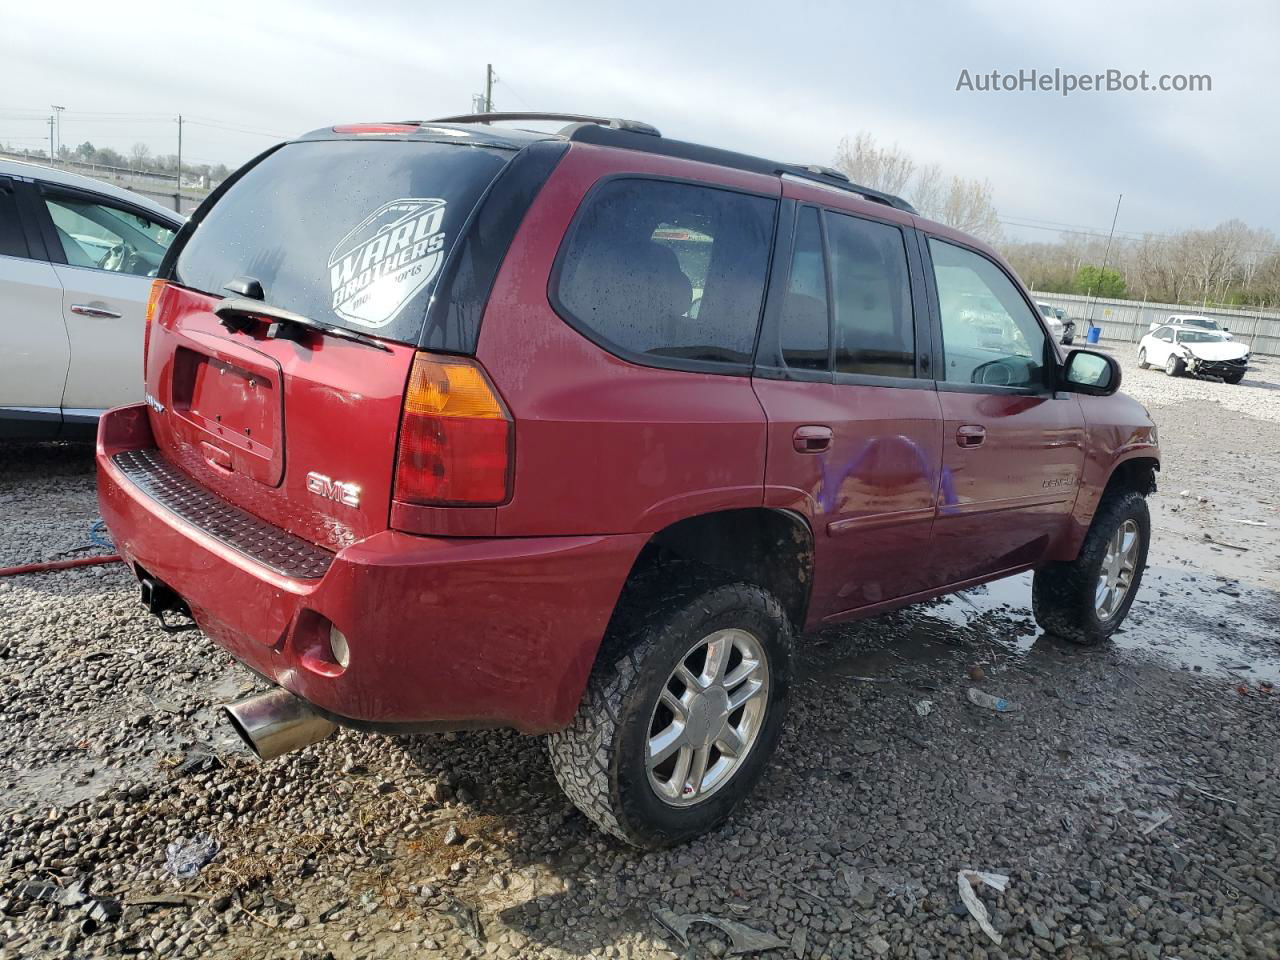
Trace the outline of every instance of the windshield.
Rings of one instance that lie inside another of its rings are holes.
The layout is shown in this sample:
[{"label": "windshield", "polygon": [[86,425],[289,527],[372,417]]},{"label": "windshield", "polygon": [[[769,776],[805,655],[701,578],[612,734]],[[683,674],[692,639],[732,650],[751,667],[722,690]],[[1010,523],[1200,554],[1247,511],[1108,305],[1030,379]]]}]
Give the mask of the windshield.
[{"label": "windshield", "polygon": [[1215,321],[1204,318],[1182,318],[1179,323],[1185,326],[1193,326],[1199,328],[1210,330],[1215,330],[1219,328]]},{"label": "windshield", "polygon": [[426,308],[446,257],[484,191],[514,154],[510,150],[420,141],[343,141],[304,141],[283,146],[252,168],[209,210],[178,257],[173,278],[180,284],[223,297],[225,284],[241,276],[260,281],[266,302],[323,322],[414,344],[422,332]]},{"label": "windshield", "polygon": [[1190,330],[1184,330],[1177,333],[1178,342],[1189,343],[1225,342],[1226,338],[1220,334],[1208,331]]},{"label": "windshield", "polygon": [[1038,303],[1038,306],[1042,314],[1047,318],[1054,319],[1055,315],[1052,307],[1047,304],[1042,303]]}]

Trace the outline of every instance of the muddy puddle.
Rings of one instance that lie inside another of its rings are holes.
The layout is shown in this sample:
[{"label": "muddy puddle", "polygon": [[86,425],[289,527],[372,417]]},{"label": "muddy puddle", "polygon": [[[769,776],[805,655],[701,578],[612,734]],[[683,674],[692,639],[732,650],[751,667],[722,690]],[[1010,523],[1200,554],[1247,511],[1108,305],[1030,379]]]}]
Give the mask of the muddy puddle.
[{"label": "muddy puddle", "polygon": [[1140,593],[1126,622],[1107,648],[1090,651],[1044,634],[1035,623],[1031,607],[1031,573],[1022,574],[873,619],[830,628],[813,636],[800,664],[800,675],[814,679],[884,679],[891,675],[912,674],[944,661],[985,662],[1000,666],[1056,658],[1120,653],[1131,660],[1153,660],[1169,668],[1205,673],[1251,685],[1265,680],[1280,687],[1280,596],[1272,591],[1182,570],[1156,566],[1147,568]]},{"label": "muddy puddle", "polygon": [[[129,711],[120,711],[118,702],[66,721],[41,759],[11,772],[9,782],[14,785],[0,797],[0,811],[11,805],[64,808],[99,795],[106,788],[123,788],[154,780],[158,772],[168,771],[195,754],[207,754],[221,757],[245,752],[239,740],[221,717],[220,703],[236,698],[243,690],[246,678],[233,671],[193,691],[139,689],[128,700]],[[189,701],[198,699],[207,703],[188,715]]]}]

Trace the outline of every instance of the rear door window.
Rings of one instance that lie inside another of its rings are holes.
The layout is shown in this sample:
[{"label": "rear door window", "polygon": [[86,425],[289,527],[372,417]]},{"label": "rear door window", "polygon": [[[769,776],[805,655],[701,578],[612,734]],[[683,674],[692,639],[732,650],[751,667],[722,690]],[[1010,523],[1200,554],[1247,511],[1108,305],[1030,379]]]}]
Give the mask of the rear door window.
[{"label": "rear door window", "polygon": [[11,181],[0,176],[0,256],[28,258],[29,252],[22,225],[18,212],[15,192]]},{"label": "rear door window", "polygon": [[644,364],[702,369],[710,365],[748,365],[752,358],[764,291],[777,204],[773,199],[695,184],[639,178],[621,178],[605,182],[588,196],[561,251],[552,293],[559,313],[581,332],[615,354]]},{"label": "rear door window", "polygon": [[828,371],[830,367],[830,340],[826,268],[817,208],[803,207],[798,215],[789,276],[780,317],[780,333],[783,362],[791,369],[818,371]]},{"label": "rear door window", "polygon": [[835,370],[842,373],[910,378],[915,376],[915,338],[907,257],[902,231],[898,227],[829,211],[826,215],[834,311]]},{"label": "rear door window", "polygon": [[425,312],[444,262],[483,192],[513,156],[512,150],[421,141],[323,141],[287,143],[246,172],[207,212],[176,259],[175,281],[213,295],[225,296],[224,285],[239,277],[252,277],[262,284],[266,302],[322,321],[408,343],[418,342],[425,320]]}]

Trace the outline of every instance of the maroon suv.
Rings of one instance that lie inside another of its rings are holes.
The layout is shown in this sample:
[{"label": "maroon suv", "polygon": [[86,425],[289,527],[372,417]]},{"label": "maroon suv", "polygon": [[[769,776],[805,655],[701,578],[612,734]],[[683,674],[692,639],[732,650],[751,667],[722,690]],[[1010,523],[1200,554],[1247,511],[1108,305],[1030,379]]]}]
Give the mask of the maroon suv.
[{"label": "maroon suv", "polygon": [[[757,781],[779,737],[790,685],[794,636],[1033,568],[1035,615],[1045,629],[1086,644],[1105,640],[1126,616],[1146,563],[1157,432],[1142,406],[1120,394],[1117,363],[1096,351],[1060,352],[1011,269],[984,243],[917,216],[909,205],[822,168],[791,165],[672,140],[644,124],[579,117],[490,115],[424,122],[335,126],[270,149],[240,170],[200,207],[170,249],[148,307],[145,402],[102,418],[98,450],[101,509],[150,609],[163,617],[186,616],[274,688],[228,709],[245,738],[265,759],[347,727],[396,732],[503,726],[545,736],[562,788],[602,829],[638,845],[674,843],[720,823]],[[493,120],[570,120],[556,135],[497,127]]]}]

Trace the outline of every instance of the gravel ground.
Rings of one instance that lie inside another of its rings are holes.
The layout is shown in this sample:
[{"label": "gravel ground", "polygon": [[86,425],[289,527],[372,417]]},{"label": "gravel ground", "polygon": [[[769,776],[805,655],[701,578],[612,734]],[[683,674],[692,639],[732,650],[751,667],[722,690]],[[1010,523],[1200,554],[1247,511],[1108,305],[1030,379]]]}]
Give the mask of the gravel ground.
[{"label": "gravel ground", "polygon": [[[1038,633],[1030,615],[1027,576],[806,638],[791,716],[772,770],[731,823],[676,851],[641,854],[601,837],[558,793],[541,743],[504,732],[389,738],[348,734],[271,764],[255,764],[221,729],[213,707],[252,688],[254,681],[195,633],[165,633],[136,605],[134,584],[119,565],[0,580],[0,714],[0,958],[105,956],[258,958],[455,957],[720,957],[731,943],[711,926],[694,926],[688,948],[655,921],[654,908],[734,919],[786,943],[762,957],[1275,957],[1280,954],[1280,783],[1275,735],[1280,699],[1264,682],[1280,682],[1280,361],[1261,368],[1240,387],[1136,370],[1125,350],[1126,389],[1149,405],[1160,425],[1167,463],[1152,511],[1157,532],[1147,578],[1125,631],[1103,649],[1077,649]],[[96,513],[88,448],[41,444],[0,448],[0,565],[48,559],[83,547]],[[121,917],[84,934],[81,911],[22,898],[28,880],[70,883],[90,873],[92,893],[130,901]],[[1007,891],[979,890],[1004,941],[998,948],[958,906],[957,871],[966,867],[1008,874]],[[203,833],[221,847],[196,879],[176,881],[165,867],[166,845]],[[1017,713],[990,714],[966,702],[970,686],[1015,700]]]}]

